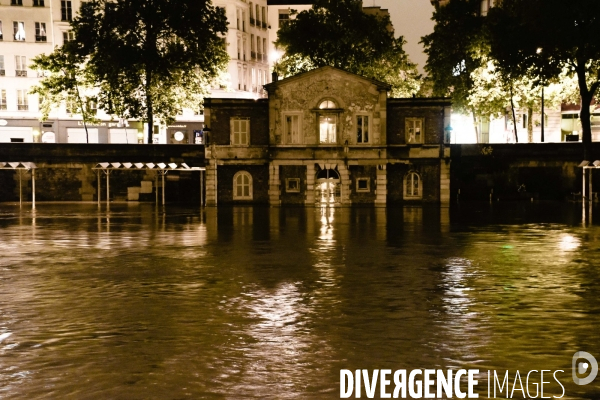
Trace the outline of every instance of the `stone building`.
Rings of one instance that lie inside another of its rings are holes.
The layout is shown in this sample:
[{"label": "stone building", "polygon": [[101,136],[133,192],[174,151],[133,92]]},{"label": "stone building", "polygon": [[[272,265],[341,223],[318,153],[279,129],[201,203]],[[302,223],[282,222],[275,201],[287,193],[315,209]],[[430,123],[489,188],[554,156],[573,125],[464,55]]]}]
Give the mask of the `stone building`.
[{"label": "stone building", "polygon": [[448,99],[430,98],[393,99],[387,96],[389,85],[330,67],[324,67],[265,85],[268,95],[267,99],[207,99],[205,105],[205,122],[210,131],[206,148],[206,200],[208,205],[227,203],[304,204],[344,205],[360,203],[377,204],[416,202],[449,202],[449,148],[445,140],[450,118],[450,103]]}]

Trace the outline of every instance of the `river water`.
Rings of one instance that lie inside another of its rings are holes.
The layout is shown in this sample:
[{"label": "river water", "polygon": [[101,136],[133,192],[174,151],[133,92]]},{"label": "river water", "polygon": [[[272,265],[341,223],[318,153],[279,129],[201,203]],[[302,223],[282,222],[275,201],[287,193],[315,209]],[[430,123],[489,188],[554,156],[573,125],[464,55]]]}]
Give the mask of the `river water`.
[{"label": "river water", "polygon": [[[518,369],[526,387],[525,375],[532,370],[551,370],[542,379],[533,372],[528,388],[532,398],[536,388],[530,382],[545,380],[544,397],[600,399],[600,377],[585,387],[573,384],[571,360],[576,351],[587,351],[600,360],[600,224],[582,223],[581,204],[516,203],[499,205],[455,205],[451,209],[432,207],[378,208],[307,208],[227,207],[200,209],[169,207],[164,213],[148,205],[111,205],[110,211],[92,204],[38,204],[36,211],[11,205],[0,206],[0,399],[332,399],[340,397],[340,369],[479,369],[479,398],[487,398],[487,371],[508,372],[511,389]],[[526,391],[517,388],[513,398],[523,398]]]}]

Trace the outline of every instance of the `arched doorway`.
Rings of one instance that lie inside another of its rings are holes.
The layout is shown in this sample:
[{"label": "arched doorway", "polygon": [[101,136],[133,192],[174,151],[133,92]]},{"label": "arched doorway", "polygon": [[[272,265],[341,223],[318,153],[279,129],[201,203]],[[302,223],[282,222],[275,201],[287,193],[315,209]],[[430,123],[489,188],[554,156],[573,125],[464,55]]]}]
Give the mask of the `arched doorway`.
[{"label": "arched doorway", "polygon": [[316,174],[315,185],[315,201],[317,205],[335,205],[341,203],[341,181],[339,173],[334,169],[326,168],[321,170]]}]

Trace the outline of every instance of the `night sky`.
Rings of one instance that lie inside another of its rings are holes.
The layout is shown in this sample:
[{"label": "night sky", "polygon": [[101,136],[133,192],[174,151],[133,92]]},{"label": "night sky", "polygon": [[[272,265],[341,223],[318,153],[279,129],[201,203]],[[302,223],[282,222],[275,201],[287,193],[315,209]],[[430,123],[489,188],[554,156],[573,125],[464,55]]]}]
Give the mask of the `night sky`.
[{"label": "night sky", "polygon": [[407,43],[404,50],[409,54],[411,60],[419,65],[419,71],[423,71],[423,67],[426,61],[426,57],[423,53],[423,47],[419,42],[423,36],[432,32],[434,24],[431,19],[434,9],[429,0],[364,0],[364,6],[379,6],[389,10],[396,35],[403,35]]}]

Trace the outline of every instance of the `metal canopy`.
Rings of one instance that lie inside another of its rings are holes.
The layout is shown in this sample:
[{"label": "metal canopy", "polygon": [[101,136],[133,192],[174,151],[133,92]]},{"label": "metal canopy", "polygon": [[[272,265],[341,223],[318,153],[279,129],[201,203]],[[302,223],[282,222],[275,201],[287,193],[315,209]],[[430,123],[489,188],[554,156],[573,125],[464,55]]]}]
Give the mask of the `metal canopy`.
[{"label": "metal canopy", "polygon": [[[109,179],[110,173],[116,170],[151,170],[155,171],[162,176],[162,205],[165,206],[165,175],[170,171],[186,171],[190,172],[195,171],[200,171],[200,187],[201,205],[204,205],[203,192],[204,179],[203,172],[207,169],[204,167],[191,167],[185,163],[154,163],[110,162],[102,162],[97,164],[91,169],[98,171],[98,204],[100,207],[100,179],[99,175],[101,170],[106,176],[106,203],[109,204],[110,194],[110,181]],[[157,176],[156,185],[156,202],[158,205],[158,178]]]},{"label": "metal canopy", "polygon": [[21,176],[23,170],[27,171],[31,171],[32,175],[32,209],[35,209],[35,170],[37,167],[35,163],[31,162],[0,162],[0,170],[19,170],[19,203],[21,208],[23,202],[22,183],[22,174]]},{"label": "metal canopy", "polygon": [[0,162],[0,169],[25,170],[29,170],[37,168],[36,164],[32,162]]},{"label": "metal canopy", "polygon": [[205,170],[205,167],[191,167],[185,163],[151,163],[111,162],[101,162],[103,163],[98,163],[91,169],[98,170],[153,170],[169,172],[170,171],[198,171]]}]

